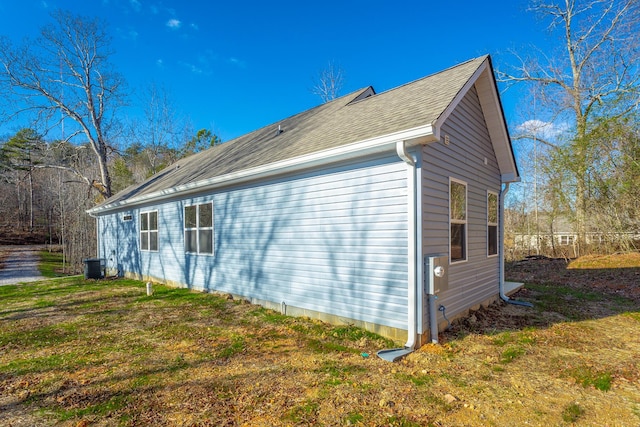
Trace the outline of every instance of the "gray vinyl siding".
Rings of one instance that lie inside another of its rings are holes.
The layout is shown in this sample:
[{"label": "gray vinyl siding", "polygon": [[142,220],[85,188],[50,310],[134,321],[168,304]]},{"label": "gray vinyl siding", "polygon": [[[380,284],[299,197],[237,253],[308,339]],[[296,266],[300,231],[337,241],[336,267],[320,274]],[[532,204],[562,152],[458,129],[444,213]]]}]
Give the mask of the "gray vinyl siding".
[{"label": "gray vinyl siding", "polygon": [[[498,294],[499,260],[497,256],[487,256],[487,190],[500,193],[500,173],[475,88],[473,86],[442,126],[440,142],[426,145],[423,149],[422,161],[423,175],[422,183],[423,217],[423,254],[449,253],[449,177],[467,182],[467,260],[449,266],[449,287],[439,295],[438,303],[445,306],[447,315],[453,316]],[[445,135],[449,136],[449,145],[444,144]],[[440,311],[437,316],[442,320]]]},{"label": "gray vinyl siding", "polygon": [[[326,313],[395,328],[406,329],[407,307],[407,192],[406,167],[395,155],[382,159],[376,159],[245,187],[230,189],[187,199],[147,206],[133,211],[135,230],[128,235],[138,235],[139,212],[158,209],[159,252],[135,251],[138,258],[128,262],[120,261],[126,272],[181,284],[194,289],[220,291]],[[214,255],[185,254],[184,248],[183,215],[185,205],[214,202]],[[100,224],[102,257],[107,255],[121,244],[124,234],[119,234],[122,213],[101,217]]]}]

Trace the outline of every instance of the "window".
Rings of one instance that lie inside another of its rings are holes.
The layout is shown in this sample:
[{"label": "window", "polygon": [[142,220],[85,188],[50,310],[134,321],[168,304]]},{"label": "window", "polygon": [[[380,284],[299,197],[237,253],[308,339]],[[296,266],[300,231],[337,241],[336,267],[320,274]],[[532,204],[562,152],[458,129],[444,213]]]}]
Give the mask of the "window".
[{"label": "window", "polygon": [[451,262],[465,261],[467,258],[467,250],[466,246],[467,240],[467,187],[466,183],[456,180],[450,179],[450,204],[449,208],[450,214],[450,256]]},{"label": "window", "polygon": [[186,252],[190,253],[209,254],[213,254],[213,207],[211,203],[188,206],[184,207],[185,250]]},{"label": "window", "polygon": [[562,245],[572,245],[574,242],[574,236],[572,235],[560,235],[559,238],[559,244]]},{"label": "window", "polygon": [[158,211],[151,211],[149,212],[142,212],[140,215],[140,246],[143,251],[158,251]]},{"label": "window", "polygon": [[487,194],[487,253],[489,256],[498,254],[498,197],[497,193],[489,192]]}]

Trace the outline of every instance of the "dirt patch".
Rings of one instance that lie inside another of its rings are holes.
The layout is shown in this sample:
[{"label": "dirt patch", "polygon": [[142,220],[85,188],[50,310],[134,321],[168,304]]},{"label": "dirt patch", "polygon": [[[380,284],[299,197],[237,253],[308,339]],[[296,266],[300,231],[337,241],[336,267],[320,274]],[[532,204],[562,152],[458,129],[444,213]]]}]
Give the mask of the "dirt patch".
[{"label": "dirt patch", "polygon": [[568,261],[560,259],[537,256],[528,257],[519,261],[506,263],[505,272],[507,279],[515,281],[529,283],[555,283],[579,289],[594,291],[599,291],[640,301],[640,253],[630,253],[626,254],[601,256],[590,256]]}]

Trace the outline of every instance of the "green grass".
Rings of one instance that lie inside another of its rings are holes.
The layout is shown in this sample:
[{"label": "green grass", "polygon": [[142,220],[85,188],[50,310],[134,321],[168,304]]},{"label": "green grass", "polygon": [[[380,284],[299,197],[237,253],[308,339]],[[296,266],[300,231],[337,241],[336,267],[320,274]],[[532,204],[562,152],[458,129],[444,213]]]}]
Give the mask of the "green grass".
[{"label": "green grass", "polygon": [[283,421],[288,421],[293,422],[299,424],[308,425],[313,424],[316,417],[319,407],[319,403],[311,400],[307,400],[301,404],[294,407],[286,413],[283,417]]},{"label": "green grass", "polygon": [[413,422],[408,420],[405,417],[395,415],[390,417],[387,420],[387,425],[395,427],[422,427],[422,424]]},{"label": "green grass", "polygon": [[507,347],[501,352],[500,359],[500,363],[505,364],[513,361],[526,353],[526,349],[535,343],[536,341],[534,328],[526,328],[522,331],[517,333],[508,331],[506,332],[500,333],[492,337],[492,343],[499,347]]},{"label": "green grass", "polygon": [[509,363],[526,353],[525,352],[525,349],[519,346],[513,346],[508,348],[501,353],[500,362],[504,364]]},{"label": "green grass", "polygon": [[55,354],[39,357],[16,358],[5,365],[0,365],[0,372],[18,376],[23,375],[41,373],[54,371],[63,372],[74,369],[83,364],[84,360],[74,353],[68,353],[64,354]]},{"label": "green grass", "polygon": [[258,307],[250,313],[257,318],[267,323],[276,325],[289,324],[291,318],[287,316],[281,314],[273,310],[267,309],[263,307]]},{"label": "green grass", "polygon": [[604,293],[551,283],[538,284],[534,283],[527,283],[527,288],[534,291],[538,294],[536,298],[536,306],[539,310],[556,312],[573,321],[586,320],[594,317],[590,311],[585,309],[586,305],[594,306],[599,305],[602,307],[606,306],[614,314],[622,313],[635,308],[633,302],[623,297]]},{"label": "green grass", "polygon": [[564,408],[562,413],[562,417],[565,422],[575,423],[578,419],[584,415],[585,411],[576,403],[571,403]]},{"label": "green grass", "polygon": [[435,382],[435,378],[432,376],[427,374],[421,375],[409,375],[402,373],[397,375],[397,377],[406,381],[408,381],[419,387],[429,386]]},{"label": "green grass", "polygon": [[640,322],[640,312],[626,312],[628,313],[624,313],[624,316],[628,317],[637,321]]},{"label": "green grass", "polygon": [[579,367],[568,370],[567,375],[575,379],[577,383],[586,388],[591,386],[601,391],[609,391],[612,385],[613,377],[611,373],[607,371],[597,371],[589,367],[583,367]]},{"label": "green grass", "polygon": [[39,254],[40,258],[39,269],[41,275],[47,278],[52,278],[66,276],[63,272],[63,253],[55,251],[41,251]]},{"label": "green grass", "polygon": [[55,325],[49,325],[25,331],[7,330],[0,331],[0,347],[11,344],[12,345],[24,347],[30,349],[42,348],[57,345],[77,338],[75,327],[65,324],[57,324]]},{"label": "green grass", "polygon": [[245,349],[246,344],[244,336],[236,335],[235,334],[231,336],[230,342],[217,351],[217,358],[224,359],[232,357],[235,355],[242,353]]},{"label": "green grass", "polygon": [[364,416],[359,413],[356,412],[348,414],[345,420],[348,425],[356,424],[360,422],[364,421]]},{"label": "green grass", "polygon": [[59,407],[53,409],[59,420],[64,421],[80,418],[90,415],[97,416],[105,416],[123,408],[129,403],[130,399],[129,394],[118,394],[102,393],[101,395],[92,397],[100,400],[96,403],[90,404],[82,408],[66,409]]}]

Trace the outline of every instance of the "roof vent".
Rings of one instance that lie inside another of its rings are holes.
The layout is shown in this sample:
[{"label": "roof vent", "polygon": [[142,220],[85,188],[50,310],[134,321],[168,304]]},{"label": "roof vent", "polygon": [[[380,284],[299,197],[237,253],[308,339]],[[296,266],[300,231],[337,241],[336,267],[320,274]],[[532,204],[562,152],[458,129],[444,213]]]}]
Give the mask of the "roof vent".
[{"label": "roof vent", "polygon": [[282,133],[283,132],[285,131],[282,128],[281,130],[281,125],[278,125],[278,128],[276,132],[276,136]]}]

